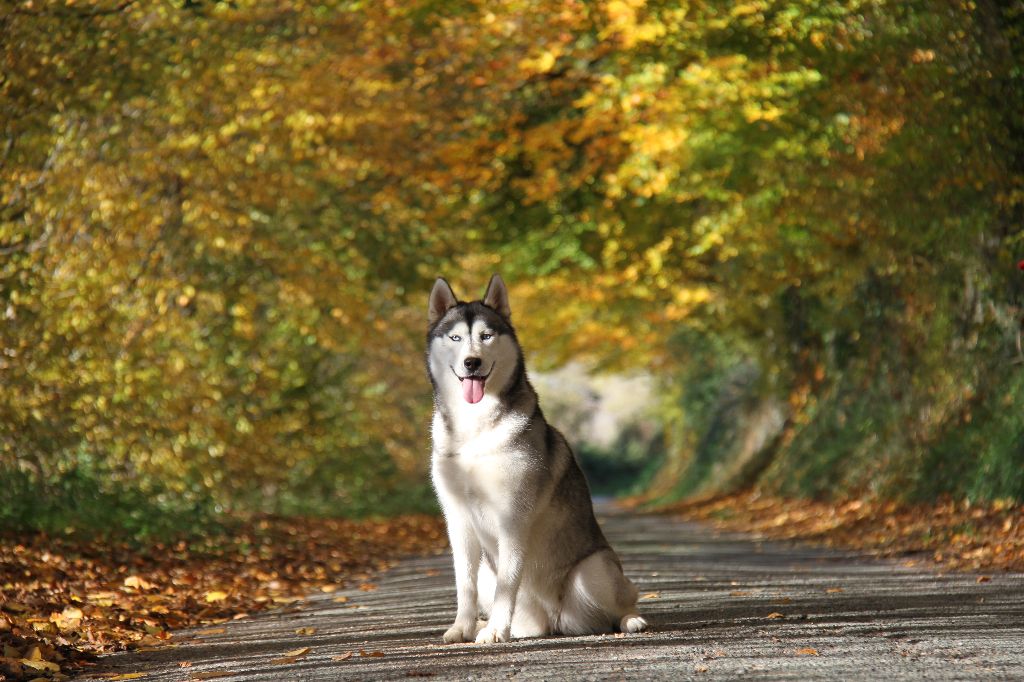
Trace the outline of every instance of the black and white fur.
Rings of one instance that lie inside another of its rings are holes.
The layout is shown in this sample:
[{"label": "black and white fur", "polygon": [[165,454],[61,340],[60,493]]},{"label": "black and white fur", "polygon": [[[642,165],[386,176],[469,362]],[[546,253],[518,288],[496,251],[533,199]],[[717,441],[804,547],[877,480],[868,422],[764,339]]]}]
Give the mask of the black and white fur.
[{"label": "black and white fur", "polygon": [[[578,635],[613,631],[640,632],[648,624],[636,611],[637,589],[623,574],[619,558],[606,541],[595,517],[586,480],[564,436],[546,422],[527,377],[522,352],[510,321],[508,291],[500,276],[493,276],[482,301],[459,302],[447,282],[438,278],[429,297],[427,365],[434,392],[432,477],[446,520],[453,555],[457,592],[457,615],[442,639],[447,642],[501,643],[514,638],[563,634]],[[477,620],[490,614],[486,623]]]}]

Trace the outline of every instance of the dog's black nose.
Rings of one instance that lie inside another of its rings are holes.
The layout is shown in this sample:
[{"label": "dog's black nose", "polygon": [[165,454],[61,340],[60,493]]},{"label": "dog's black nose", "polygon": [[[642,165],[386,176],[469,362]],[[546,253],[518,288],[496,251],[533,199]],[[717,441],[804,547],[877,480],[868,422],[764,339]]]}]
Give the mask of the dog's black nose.
[{"label": "dog's black nose", "polygon": [[474,372],[480,367],[482,363],[480,358],[472,357],[467,357],[464,361],[464,365],[467,370]]}]

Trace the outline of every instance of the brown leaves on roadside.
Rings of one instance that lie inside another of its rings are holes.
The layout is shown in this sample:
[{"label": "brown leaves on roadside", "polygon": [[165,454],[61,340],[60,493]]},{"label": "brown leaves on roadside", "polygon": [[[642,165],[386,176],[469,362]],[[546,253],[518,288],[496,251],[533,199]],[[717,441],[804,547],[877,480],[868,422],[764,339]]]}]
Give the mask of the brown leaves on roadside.
[{"label": "brown leaves on roadside", "polygon": [[[854,500],[833,503],[779,498],[753,491],[688,501],[664,509],[687,518],[708,520],[723,528],[757,533],[772,538],[811,541],[829,546],[868,550],[884,556],[900,555],[909,552],[922,553],[947,569],[970,571],[995,570],[1024,572],[1024,504],[1005,502],[981,504],[949,500],[917,505],[902,505],[892,501]],[[830,593],[841,592],[842,588],[835,587],[825,590]],[[918,561],[906,560],[903,565],[914,566]]]},{"label": "brown leaves on roadside", "polygon": [[806,647],[796,650],[795,654],[799,656],[807,655],[812,656],[818,656],[819,654],[818,650],[810,647]]},{"label": "brown leaves on roadside", "polygon": [[[209,624],[196,635],[202,637],[224,634],[223,624],[243,614],[294,604],[329,585],[357,583],[367,591],[377,587],[368,581],[369,571],[381,568],[387,557],[435,551],[444,545],[443,520],[426,516],[408,516],[379,522],[261,517],[234,528],[231,533],[201,541],[161,544],[140,548],[118,543],[35,536],[0,535],[0,679],[23,680],[78,672],[93,655],[122,649],[172,646],[170,631]],[[316,628],[300,628],[296,634],[313,634]],[[337,604],[348,601],[347,597],[335,597]]]}]

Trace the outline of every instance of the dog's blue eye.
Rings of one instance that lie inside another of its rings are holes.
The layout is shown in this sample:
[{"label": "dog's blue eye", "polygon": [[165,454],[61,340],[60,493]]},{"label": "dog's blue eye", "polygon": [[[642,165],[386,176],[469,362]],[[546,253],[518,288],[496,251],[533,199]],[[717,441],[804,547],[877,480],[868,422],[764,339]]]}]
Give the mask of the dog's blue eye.
[{"label": "dog's blue eye", "polygon": [[493,335],[489,333],[482,333],[481,336],[481,340],[485,341],[491,339]]},{"label": "dog's blue eye", "polygon": [[455,335],[453,335],[449,337],[452,341],[458,342],[461,341],[461,336]]}]

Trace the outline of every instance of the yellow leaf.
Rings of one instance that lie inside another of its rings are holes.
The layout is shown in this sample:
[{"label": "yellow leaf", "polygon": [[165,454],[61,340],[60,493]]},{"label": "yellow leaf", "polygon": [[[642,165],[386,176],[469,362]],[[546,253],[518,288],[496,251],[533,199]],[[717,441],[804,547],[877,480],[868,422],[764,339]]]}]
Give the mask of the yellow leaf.
[{"label": "yellow leaf", "polygon": [[784,618],[784,615],[778,612],[773,612],[769,614],[768,614],[767,618],[769,619],[773,619]]},{"label": "yellow leaf", "polygon": [[816,656],[820,654],[815,648],[805,647],[807,648],[802,648],[796,651],[796,655],[811,655]]},{"label": "yellow leaf", "polygon": [[219,590],[216,590],[207,592],[204,598],[207,603],[212,603],[222,601],[228,597],[228,593]]},{"label": "yellow leaf", "polygon": [[156,585],[137,575],[134,575],[126,577],[123,583],[125,587],[137,589],[152,589],[156,587]]},{"label": "yellow leaf", "polygon": [[304,647],[296,649],[284,653],[284,655],[288,657],[296,657],[304,655],[308,653],[312,649],[309,647]]}]

